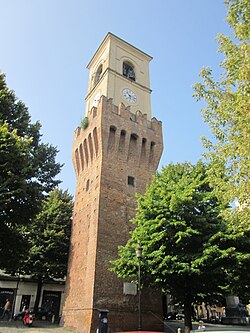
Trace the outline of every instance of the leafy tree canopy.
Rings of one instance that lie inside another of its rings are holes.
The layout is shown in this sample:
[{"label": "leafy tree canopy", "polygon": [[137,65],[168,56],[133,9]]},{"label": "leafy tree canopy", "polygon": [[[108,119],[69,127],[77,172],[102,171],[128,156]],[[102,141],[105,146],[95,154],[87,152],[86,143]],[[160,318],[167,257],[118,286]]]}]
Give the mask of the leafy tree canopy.
[{"label": "leafy tree canopy", "polygon": [[219,34],[217,38],[220,45],[219,50],[225,57],[221,64],[223,72],[219,80],[213,78],[211,68],[203,68],[200,75],[204,83],[196,83],[194,87],[196,100],[205,100],[206,106],[202,111],[205,120],[210,126],[215,139],[214,142],[204,138],[204,144],[208,151],[206,155],[211,161],[210,178],[218,196],[226,202],[238,202],[238,208],[228,214],[234,224],[237,222],[249,230],[250,208],[250,129],[250,87],[249,83],[250,75],[250,2],[247,0],[227,0],[226,3],[228,11],[227,20],[233,30],[235,38],[233,40],[226,36]]},{"label": "leafy tree canopy", "polygon": [[207,105],[202,111],[205,120],[210,126],[215,139],[213,142],[204,138],[204,146],[209,149],[205,155],[211,162],[209,173],[209,179],[218,197],[226,202],[235,202],[236,208],[222,212],[227,221],[230,233],[231,242],[235,245],[238,258],[238,264],[232,273],[233,277],[231,287],[231,291],[249,298],[249,285],[250,255],[249,251],[250,245],[250,133],[250,35],[250,2],[246,0],[227,0],[226,3],[228,11],[227,20],[233,30],[235,38],[233,40],[226,36],[219,34],[217,38],[220,45],[219,50],[224,56],[221,66],[224,71],[218,81],[213,77],[211,68],[203,68],[200,75],[204,82],[195,84],[195,97],[199,100],[203,99]]},{"label": "leafy tree canopy", "polygon": [[191,322],[191,303],[201,300],[213,299],[222,294],[227,286],[228,270],[236,261],[235,247],[231,246],[227,232],[227,225],[220,216],[220,210],[227,208],[219,202],[208,180],[207,174],[207,168],[201,161],[195,167],[189,163],[170,165],[164,168],[161,173],[156,176],[152,184],[148,186],[145,195],[138,195],[138,212],[132,222],[137,226],[131,234],[131,238],[126,245],[119,248],[119,258],[113,262],[113,271],[121,277],[136,280],[137,264],[135,254],[136,245],[140,244],[143,250],[142,269],[142,280],[144,285],[159,288],[171,294],[175,300],[186,305],[185,316],[189,327]]},{"label": "leafy tree canopy", "polygon": [[32,125],[27,107],[18,99],[13,91],[9,90],[6,84],[4,74],[0,73],[0,176],[0,224],[1,228],[0,239],[0,268],[14,269],[13,263],[10,263],[9,257],[12,252],[18,254],[21,249],[20,247],[22,240],[18,235],[17,227],[28,223],[36,215],[39,210],[41,202],[45,194],[50,192],[59,182],[55,178],[60,171],[62,166],[54,160],[58,151],[56,148],[47,144],[41,143],[40,124],[37,122]]},{"label": "leafy tree canopy", "polygon": [[67,191],[63,191],[59,189],[55,189],[43,200],[41,211],[31,223],[23,228],[23,233],[27,240],[29,245],[28,255],[23,267],[25,273],[33,275],[35,277],[41,276],[44,278],[63,278],[66,276],[68,255],[70,241],[71,225],[71,220],[73,209],[73,205],[72,196]]},{"label": "leafy tree canopy", "polygon": [[55,189],[44,199],[40,213],[36,217],[29,225],[22,227],[21,234],[27,241],[28,246],[27,250],[23,256],[23,262],[19,269],[24,273],[31,275],[37,279],[37,291],[34,309],[35,313],[37,311],[41,294],[42,284],[44,279],[59,278],[63,279],[66,276],[69,250],[71,229],[71,220],[73,209],[73,204],[72,197],[67,191],[63,191],[59,189]]}]

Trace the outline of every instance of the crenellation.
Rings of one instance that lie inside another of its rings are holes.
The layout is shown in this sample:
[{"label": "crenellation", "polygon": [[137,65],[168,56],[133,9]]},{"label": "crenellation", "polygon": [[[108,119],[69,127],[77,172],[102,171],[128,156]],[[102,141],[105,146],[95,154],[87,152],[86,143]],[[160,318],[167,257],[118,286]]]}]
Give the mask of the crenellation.
[{"label": "crenellation", "polygon": [[121,102],[118,107],[118,115],[123,118],[125,119],[129,119],[130,113],[125,107],[124,103]]},{"label": "crenellation", "polygon": [[98,158],[99,150],[99,144],[98,139],[99,141],[98,128],[95,126],[94,128],[90,127],[96,124],[92,123],[85,129],[78,128],[75,132],[75,138],[73,148],[73,162],[77,175],[84,171],[87,167],[93,164],[94,159]]},{"label": "crenellation", "polygon": [[[103,96],[102,95],[101,100],[97,107],[98,116],[95,122],[95,128],[101,128],[102,146],[106,147],[102,152],[105,156],[105,151],[112,155],[116,154],[121,159],[131,161],[139,166],[143,164],[146,167],[152,169],[152,166],[158,163],[155,156],[160,156],[153,153],[153,148],[150,148],[151,136],[155,137],[154,130],[161,128],[161,122],[159,122],[154,118],[150,123],[147,119],[147,115],[138,110],[135,114],[130,113],[129,108],[125,108],[124,104],[121,102],[117,108],[112,103],[112,99],[108,99]],[[158,149],[161,154],[162,148],[161,134],[155,144],[160,147]],[[97,147],[97,130],[95,130],[95,147]],[[89,126],[89,131],[91,131],[93,125],[90,121]],[[133,135],[138,137],[136,141],[133,140]],[[101,127],[101,123],[105,123],[107,125]],[[118,113],[114,112],[118,107]],[[94,134],[92,134],[92,143],[93,141]],[[95,156],[97,156],[97,151],[95,151]],[[88,154],[84,159],[88,158]]]},{"label": "crenellation", "polygon": [[83,130],[87,129],[87,127],[92,125],[92,123],[94,120],[95,117],[96,119],[98,112],[98,106],[92,106],[90,110],[89,110],[87,114],[88,122],[88,126]]},{"label": "crenellation", "polygon": [[108,100],[106,96],[102,95],[99,100],[97,107],[97,109],[98,113],[102,111],[98,111],[100,110],[103,110],[105,108],[106,110],[107,106],[107,102]]},{"label": "crenellation", "polygon": [[[107,128],[107,134],[104,134],[104,126],[101,131],[104,140],[102,144],[107,147],[107,153],[119,154],[120,158],[128,161],[132,161],[138,166],[142,165],[151,169],[158,164],[162,149],[162,142],[161,131],[162,123],[155,118],[150,121],[147,120],[147,115],[138,110],[135,114],[131,114],[129,108],[125,108],[125,105],[121,102],[117,108],[112,103],[112,99],[108,99],[104,96],[102,96],[97,107],[92,107],[89,113],[89,123],[87,129],[77,128],[75,132],[76,137],[74,163],[78,174],[93,163],[93,159],[97,157],[99,152],[98,129],[101,124],[104,120],[107,125],[109,124],[109,128]],[[152,133],[161,133],[155,142],[150,138],[156,134]],[[95,120],[92,118],[95,113]],[[157,149],[160,153],[156,153]],[[134,140],[135,136],[138,139]],[[113,112],[117,110],[119,112]],[[105,154],[105,150],[102,152]]]},{"label": "crenellation", "polygon": [[77,127],[74,133],[74,137],[78,137],[79,136],[81,132],[81,128],[79,127]]},{"label": "crenellation", "polygon": [[112,113],[118,114],[118,106],[114,105],[113,102],[113,98],[109,98],[108,100],[107,98],[107,112],[109,113],[113,112]]},{"label": "crenellation", "polygon": [[162,131],[162,122],[157,120],[154,116],[151,120],[151,126],[152,130],[157,132],[158,131]]},{"label": "crenellation", "polygon": [[145,117],[140,110],[137,110],[135,115],[136,117],[135,116],[135,121],[141,125],[146,126],[147,126],[147,117]]}]

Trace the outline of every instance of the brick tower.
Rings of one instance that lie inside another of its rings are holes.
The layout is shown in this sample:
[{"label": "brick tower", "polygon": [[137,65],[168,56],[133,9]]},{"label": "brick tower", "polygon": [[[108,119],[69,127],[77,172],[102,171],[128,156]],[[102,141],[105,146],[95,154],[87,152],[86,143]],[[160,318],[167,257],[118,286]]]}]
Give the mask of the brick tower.
[{"label": "brick tower", "polygon": [[[68,274],[66,282],[66,291],[62,322],[64,326],[76,328],[79,333],[96,333],[98,309],[108,309],[109,331],[133,330],[137,329],[138,315],[137,309],[138,301],[137,296],[123,294],[123,279],[118,279],[115,274],[109,271],[111,260],[117,258],[117,245],[124,245],[128,239],[131,228],[130,220],[135,214],[136,203],[135,192],[144,193],[147,184],[151,182],[152,175],[156,171],[162,152],[162,123],[151,117],[150,103],[149,62],[152,58],[148,55],[112,34],[108,33],[88,65],[90,71],[88,93],[86,99],[86,115],[88,119],[88,126],[84,128],[77,128],[74,135],[73,152],[73,162],[77,179]],[[143,290],[142,295],[142,315],[143,329],[162,329],[160,322],[155,316],[148,314],[150,310],[161,316],[161,297],[157,291]]]}]

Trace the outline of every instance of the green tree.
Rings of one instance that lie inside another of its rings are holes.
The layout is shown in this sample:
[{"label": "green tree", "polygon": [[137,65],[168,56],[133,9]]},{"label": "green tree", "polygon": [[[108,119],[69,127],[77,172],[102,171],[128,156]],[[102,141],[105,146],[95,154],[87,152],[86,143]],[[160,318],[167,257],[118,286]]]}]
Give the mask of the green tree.
[{"label": "green tree", "polygon": [[[0,218],[2,219],[4,214],[8,209],[10,217],[14,215],[14,213],[11,209],[13,206],[12,200],[18,193],[22,191],[23,180],[22,177],[18,177],[15,175],[24,173],[28,165],[28,154],[30,143],[30,139],[26,138],[22,139],[17,135],[16,130],[10,131],[9,132],[8,123],[0,124],[0,154],[1,158],[0,167],[0,199],[1,207]],[[16,247],[22,248],[23,243],[23,239],[19,237],[19,234],[12,224],[2,223],[1,225],[0,240],[0,245],[6,244],[6,246],[1,246],[0,266],[3,267],[6,260],[10,266],[15,268],[18,252],[16,254]],[[16,188],[11,188],[10,183],[14,183]],[[16,246],[17,241],[18,245]]]},{"label": "green tree", "polygon": [[245,299],[249,298],[249,287],[250,255],[249,251],[250,245],[250,133],[250,34],[250,2],[246,0],[226,0],[228,13],[227,20],[234,33],[234,40],[219,33],[217,38],[220,45],[219,50],[224,56],[221,66],[223,71],[219,79],[213,78],[211,68],[203,68],[200,74],[203,82],[195,85],[195,96],[197,100],[204,100],[206,105],[202,112],[204,119],[210,126],[213,136],[213,141],[203,138],[204,145],[207,149],[206,157],[210,160],[211,164],[209,172],[209,178],[217,196],[226,202],[235,202],[235,208],[224,210],[223,215],[227,220],[231,235],[231,241],[236,248],[238,258],[237,263],[228,274],[234,276],[231,285],[231,292],[236,293]]},{"label": "green tree", "polygon": [[60,171],[62,166],[54,161],[57,153],[57,149],[50,145],[41,143],[40,124],[37,122],[32,125],[27,107],[16,96],[14,92],[8,89],[5,80],[5,75],[0,72],[0,177],[0,227],[1,225],[0,248],[1,253],[0,260],[0,267],[13,272],[18,265],[17,254],[15,262],[9,259],[14,255],[22,252],[22,244],[25,245],[22,239],[19,235],[18,227],[28,223],[38,212],[44,195],[49,192],[58,185],[59,181],[54,179]]},{"label": "green tree", "polygon": [[238,202],[238,208],[233,211],[226,211],[231,219],[235,224],[235,220],[244,224],[249,231],[250,207],[250,129],[250,86],[249,82],[250,76],[250,2],[247,0],[227,0],[226,3],[228,11],[227,20],[233,30],[235,38],[233,40],[226,36],[219,34],[217,38],[220,45],[219,50],[224,56],[221,66],[223,70],[221,76],[217,81],[212,75],[212,70],[209,68],[203,68],[200,74],[203,82],[194,84],[196,100],[205,100],[206,106],[202,111],[204,119],[209,125],[213,134],[214,142],[204,138],[204,146],[208,149],[206,156],[211,160],[210,179],[219,197],[227,202]]},{"label": "green tree", "polygon": [[210,187],[206,173],[208,168],[200,161],[195,167],[189,163],[170,165],[164,168],[161,173],[157,175],[151,185],[147,187],[145,195],[138,195],[138,210],[136,216],[132,221],[136,226],[127,244],[119,248],[119,258],[113,262],[113,271],[121,277],[136,280],[136,266],[135,249],[138,243],[143,248],[142,269],[142,283],[146,286],[161,288],[165,293],[169,293],[174,297],[175,301],[184,304],[185,324],[185,332],[189,332],[191,328],[191,304],[199,301],[214,300],[221,295],[227,284],[227,273],[226,268],[235,262],[235,256],[234,247],[228,247],[227,226],[219,215],[222,207],[215,195],[212,187]]},{"label": "green tree", "polygon": [[35,304],[35,311],[37,310],[41,294],[42,283],[44,279],[57,278],[65,278],[67,270],[68,255],[70,242],[71,224],[71,220],[73,209],[72,197],[67,191],[63,191],[59,189],[56,189],[51,192],[47,198],[43,200],[41,211],[29,225],[23,228],[23,235],[27,240],[29,247],[27,253],[27,257],[22,268],[25,273],[33,276],[38,282],[37,294]]}]

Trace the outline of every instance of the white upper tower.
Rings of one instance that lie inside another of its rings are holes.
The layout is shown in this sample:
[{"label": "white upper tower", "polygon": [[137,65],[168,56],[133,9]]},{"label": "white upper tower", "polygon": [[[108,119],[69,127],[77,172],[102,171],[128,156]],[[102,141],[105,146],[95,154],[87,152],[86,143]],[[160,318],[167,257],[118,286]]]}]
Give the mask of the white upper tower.
[{"label": "white upper tower", "polygon": [[138,110],[147,115],[147,119],[151,121],[151,108],[150,95],[151,93],[149,75],[149,63],[152,59],[152,57],[116,36],[109,32],[106,36],[89,63],[87,67],[89,71],[88,93],[86,97],[86,114],[93,106],[97,106],[98,101],[102,95],[113,99],[113,104],[118,106],[121,102],[130,107],[130,112],[134,113]]}]

